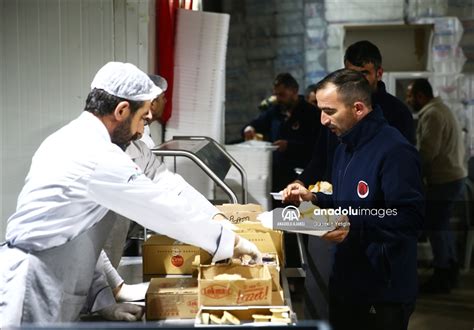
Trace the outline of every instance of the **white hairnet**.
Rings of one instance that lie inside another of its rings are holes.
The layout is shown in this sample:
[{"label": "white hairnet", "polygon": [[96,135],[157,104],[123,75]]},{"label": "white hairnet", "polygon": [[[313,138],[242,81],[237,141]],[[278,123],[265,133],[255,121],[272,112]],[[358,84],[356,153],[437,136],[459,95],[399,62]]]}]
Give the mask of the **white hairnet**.
[{"label": "white hairnet", "polygon": [[153,74],[148,74],[149,78],[152,80],[155,85],[162,89],[163,92],[166,92],[168,85],[167,80],[163,77],[159,75]]},{"label": "white hairnet", "polygon": [[115,62],[107,62],[96,74],[91,84],[91,89],[101,89],[112,95],[133,101],[145,101],[152,100],[161,94],[163,91],[160,87],[156,86],[148,76],[134,65],[129,63]]}]

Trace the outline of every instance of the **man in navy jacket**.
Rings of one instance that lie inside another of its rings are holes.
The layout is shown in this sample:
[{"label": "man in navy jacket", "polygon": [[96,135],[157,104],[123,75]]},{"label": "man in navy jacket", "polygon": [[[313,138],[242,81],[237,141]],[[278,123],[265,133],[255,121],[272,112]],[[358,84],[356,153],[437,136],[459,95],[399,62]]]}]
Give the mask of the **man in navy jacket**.
[{"label": "man in navy jacket", "polygon": [[[416,264],[418,231],[422,229],[424,204],[419,159],[416,149],[394,128],[388,125],[379,106],[372,109],[371,92],[368,82],[361,73],[345,69],[341,69],[329,75],[318,84],[316,95],[318,107],[322,110],[321,123],[337,135],[341,142],[335,152],[332,175],[333,195],[326,195],[321,193],[313,194],[299,184],[292,184],[284,190],[284,202],[295,202],[301,199],[312,202],[323,208],[333,208],[341,212],[335,229],[325,234],[324,239],[337,243],[329,284],[330,321],[335,329],[406,329],[417,296],[417,271]],[[350,222],[350,231],[342,224]]]},{"label": "man in navy jacket", "polygon": [[[377,46],[368,41],[364,40],[353,43],[347,49],[344,56],[344,67],[363,73],[369,83],[371,89],[372,104],[380,106],[384,116],[389,125],[397,129],[410,143],[415,144],[415,133],[414,124],[411,112],[405,104],[397,98],[386,91],[385,84],[381,81],[383,73],[382,56]],[[327,319],[328,315],[327,295],[326,293],[332,255],[331,251],[332,247],[329,243],[322,241],[316,237],[309,237],[307,247],[312,257],[308,258],[305,282],[306,289],[313,292],[313,296],[307,296],[305,301],[306,315],[309,318]],[[331,176],[334,153],[339,143],[338,137],[327,128],[323,127],[314,149],[311,160],[295,182],[299,182],[307,187],[318,181],[331,181]]]},{"label": "man in navy jacket", "polygon": [[303,96],[298,95],[299,86],[296,80],[288,73],[280,73],[275,79],[273,83],[273,93],[276,97],[276,103],[260,114],[257,118],[253,120],[242,130],[242,134],[245,140],[249,140],[254,139],[257,133],[262,134],[265,140],[271,142],[279,148],[273,153],[273,168],[272,191],[279,191],[286,187],[286,185],[295,180],[297,176],[294,168],[304,168],[310,160],[312,151],[321,126],[318,118],[319,114],[316,108],[305,100]]}]

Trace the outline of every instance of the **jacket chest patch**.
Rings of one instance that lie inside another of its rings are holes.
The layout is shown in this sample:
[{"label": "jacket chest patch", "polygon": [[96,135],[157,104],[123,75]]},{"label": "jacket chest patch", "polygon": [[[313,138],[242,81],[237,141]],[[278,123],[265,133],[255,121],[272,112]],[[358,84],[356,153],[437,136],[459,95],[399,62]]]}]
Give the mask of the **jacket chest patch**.
[{"label": "jacket chest patch", "polygon": [[369,192],[369,187],[367,183],[365,181],[361,180],[358,182],[357,189],[357,193],[360,199],[361,198],[365,198],[368,196]]}]

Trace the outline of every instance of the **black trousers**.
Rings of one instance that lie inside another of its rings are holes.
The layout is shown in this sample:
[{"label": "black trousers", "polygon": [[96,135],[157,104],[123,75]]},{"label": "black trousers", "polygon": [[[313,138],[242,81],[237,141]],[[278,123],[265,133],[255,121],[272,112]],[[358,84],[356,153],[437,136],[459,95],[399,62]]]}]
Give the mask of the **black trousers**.
[{"label": "black trousers", "polygon": [[343,302],[334,297],[330,297],[329,313],[330,317],[330,323],[334,330],[356,329],[373,330],[407,330],[409,319],[414,310],[414,304],[390,303],[366,304],[367,303],[356,304]]}]

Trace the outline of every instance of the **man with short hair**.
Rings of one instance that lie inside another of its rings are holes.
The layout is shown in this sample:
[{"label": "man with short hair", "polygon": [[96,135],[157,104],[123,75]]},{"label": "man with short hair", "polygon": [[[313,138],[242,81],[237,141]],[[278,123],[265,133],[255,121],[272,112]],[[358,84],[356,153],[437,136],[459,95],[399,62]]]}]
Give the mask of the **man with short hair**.
[{"label": "man with short hair", "polygon": [[363,73],[366,78],[369,82],[372,92],[372,103],[381,107],[385,118],[390,125],[398,129],[402,134],[410,143],[415,144],[415,133],[413,117],[407,106],[398,98],[388,93],[382,80],[383,71],[382,62],[382,57],[378,47],[369,41],[363,40],[350,45],[347,49],[344,56],[344,64],[345,68],[354,70]]},{"label": "man with short hair", "polygon": [[[369,82],[372,104],[380,106],[384,116],[389,125],[399,130],[410,143],[415,144],[414,124],[411,112],[406,105],[397,98],[386,92],[385,85],[381,80],[383,74],[382,57],[378,47],[369,41],[364,40],[356,42],[348,47],[344,56],[344,62],[345,68],[361,72]],[[313,295],[306,300],[307,315],[312,318],[328,318],[328,307],[325,302],[327,294],[325,293],[329,276],[332,255],[330,250],[332,246],[316,237],[308,237],[308,250],[315,252],[309,255],[315,256],[307,261],[308,269],[305,281],[307,291],[318,292],[320,295]],[[298,177],[297,182],[307,187],[319,181],[331,181],[334,153],[339,143],[339,138],[327,128],[323,126],[319,137],[312,153],[312,157],[305,169]]]},{"label": "man with short hair", "polygon": [[465,150],[460,126],[455,116],[439,97],[434,97],[432,88],[427,79],[419,78],[407,87],[407,102],[418,115],[417,144],[421,159],[422,171],[426,186],[426,230],[432,246],[434,274],[428,281],[421,286],[421,293],[449,293],[451,289],[457,285],[459,270],[454,238],[449,222],[455,202],[461,196],[464,186],[464,181],[467,175],[467,170],[464,162]]},{"label": "man with short hair", "polygon": [[[342,214],[335,225],[336,229],[324,234],[323,239],[336,243],[332,270],[329,283],[330,321],[334,329],[406,329],[417,296],[417,274],[416,261],[418,232],[422,225],[423,217],[423,197],[419,161],[416,149],[395,129],[388,125],[379,106],[372,107],[370,85],[361,73],[345,69],[341,69],[330,74],[319,83],[316,95],[318,107],[321,111],[321,123],[337,135],[341,142],[336,149],[332,174],[333,194],[312,193],[298,183],[291,184],[284,190],[283,197],[285,202],[311,201],[322,208],[340,209]],[[342,226],[347,220],[350,224],[350,230]]]},{"label": "man with short hair", "polygon": [[[84,305],[91,306],[90,312],[98,311],[105,319],[134,321],[141,319],[143,312],[140,307],[129,304],[117,304],[105,279],[99,257],[106,237],[114,221],[102,219],[109,208],[153,230],[187,243],[201,247],[213,255],[213,261],[249,254],[256,262],[261,260],[260,254],[255,245],[224,228],[222,224],[210,220],[214,215],[187,204],[181,195],[185,186],[184,180],[172,182],[153,182],[144,176],[142,171],[120,147],[143,134],[144,124],[150,117],[150,102],[163,91],[144,73],[130,63],[109,62],[99,70],[92,81],[84,112],[77,118],[45,139],[33,157],[31,167],[19,197],[16,212],[8,219],[5,242],[0,247],[0,327],[31,323],[71,322],[77,320]],[[159,222],[155,218],[159,213]]]},{"label": "man with short hair", "polygon": [[273,160],[272,191],[280,191],[296,178],[295,168],[304,168],[310,159],[313,146],[318,136],[321,125],[318,119],[319,113],[315,107],[305,101],[304,97],[298,94],[299,85],[292,75],[288,73],[280,73],[275,79],[273,83],[273,94],[276,98],[276,104],[264,111],[259,116],[243,128],[242,133],[245,140],[253,140],[258,132],[264,135],[264,140],[272,142],[278,149],[273,153]]}]

